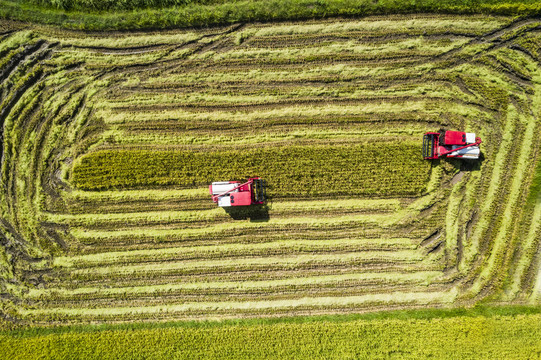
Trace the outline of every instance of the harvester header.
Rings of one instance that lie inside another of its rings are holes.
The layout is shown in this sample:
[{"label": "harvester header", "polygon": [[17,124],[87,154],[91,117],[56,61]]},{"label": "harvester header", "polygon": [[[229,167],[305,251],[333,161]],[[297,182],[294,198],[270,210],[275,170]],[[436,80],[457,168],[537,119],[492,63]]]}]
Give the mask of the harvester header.
[{"label": "harvester header", "polygon": [[221,207],[259,205],[264,204],[266,200],[266,185],[264,180],[258,177],[250,178],[242,184],[240,181],[227,181],[213,182],[209,187],[210,194],[212,195],[212,200]]},{"label": "harvester header", "polygon": [[480,148],[479,146],[482,142],[481,138],[475,136],[475,133],[469,133],[457,131],[445,131],[440,133],[436,132],[426,132],[423,138],[423,155],[424,159],[438,159],[444,157],[470,159],[478,159],[480,155]]}]

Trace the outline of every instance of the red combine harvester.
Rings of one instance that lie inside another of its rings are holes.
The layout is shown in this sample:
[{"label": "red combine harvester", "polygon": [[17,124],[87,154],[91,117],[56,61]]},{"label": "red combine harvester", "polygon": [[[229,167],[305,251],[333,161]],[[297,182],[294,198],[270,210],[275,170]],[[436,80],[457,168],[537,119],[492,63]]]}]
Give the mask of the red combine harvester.
[{"label": "red combine harvester", "polygon": [[475,133],[470,133],[455,131],[446,131],[441,133],[432,132],[425,133],[423,140],[423,155],[424,159],[437,159],[444,157],[470,159],[478,159],[480,155],[480,150],[479,146],[482,142],[481,138],[475,136]]},{"label": "red combine harvester", "polygon": [[209,187],[210,194],[212,195],[212,200],[221,207],[259,205],[264,204],[266,200],[266,186],[265,181],[258,177],[250,178],[244,183],[238,181],[231,181],[213,182]]}]

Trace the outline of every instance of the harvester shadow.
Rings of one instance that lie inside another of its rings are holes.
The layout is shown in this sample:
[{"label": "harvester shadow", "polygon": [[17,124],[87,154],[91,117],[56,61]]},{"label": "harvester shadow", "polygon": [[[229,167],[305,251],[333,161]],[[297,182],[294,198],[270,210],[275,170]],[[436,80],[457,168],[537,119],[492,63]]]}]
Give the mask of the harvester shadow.
[{"label": "harvester shadow", "polygon": [[269,208],[267,204],[263,205],[254,205],[238,207],[225,207],[224,210],[229,214],[232,219],[239,220],[244,220],[248,219],[252,222],[265,222],[269,221]]},{"label": "harvester shadow", "polygon": [[482,163],[485,159],[484,154],[481,152],[478,159],[474,159],[470,160],[468,159],[463,159],[447,158],[443,160],[446,161],[460,171],[470,172],[473,171],[480,171]]}]

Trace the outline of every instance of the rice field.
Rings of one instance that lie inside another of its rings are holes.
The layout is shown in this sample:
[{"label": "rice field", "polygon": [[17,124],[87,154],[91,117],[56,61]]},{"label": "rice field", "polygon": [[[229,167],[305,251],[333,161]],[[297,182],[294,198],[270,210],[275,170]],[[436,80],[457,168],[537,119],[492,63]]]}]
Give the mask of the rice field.
[{"label": "rice field", "polygon": [[[201,320],[372,312],[382,310],[473,306],[478,303],[538,304],[541,299],[541,201],[532,184],[541,156],[541,20],[490,16],[412,15],[262,24],[241,24],[220,28],[131,33],[84,33],[43,26],[23,27],[13,23],[0,23],[0,119],[2,126],[0,249],[1,316],[3,324],[40,326],[148,321]],[[235,216],[214,205],[207,190],[212,181],[244,179],[259,175],[268,182],[268,205]],[[483,139],[481,160],[472,162],[456,160],[425,161],[421,157],[422,134],[444,128],[474,132]]]}]

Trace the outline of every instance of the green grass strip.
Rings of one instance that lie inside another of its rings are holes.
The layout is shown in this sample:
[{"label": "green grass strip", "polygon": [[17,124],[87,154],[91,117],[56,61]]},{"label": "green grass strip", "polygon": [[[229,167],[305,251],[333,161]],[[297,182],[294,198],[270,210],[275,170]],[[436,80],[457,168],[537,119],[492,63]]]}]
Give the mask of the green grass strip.
[{"label": "green grass strip", "polygon": [[[537,264],[533,263],[534,255],[538,249],[541,236],[541,154],[529,154],[528,159],[522,160],[531,164],[531,159],[537,157],[537,164],[534,170],[529,192],[526,202],[522,210],[526,214],[531,212],[532,214],[527,234],[522,241],[522,256],[518,258],[509,289],[506,293],[510,297],[516,295],[520,290],[520,286],[524,282],[528,268],[538,269],[537,279],[534,282],[533,291],[531,295],[531,300],[541,299],[541,263]],[[539,85],[541,85],[541,74],[535,71],[533,79],[536,84],[536,91],[532,101],[532,114],[539,116],[541,113],[541,90]],[[535,134],[535,127],[531,124],[535,124],[535,119],[527,115],[527,128],[525,131],[527,137],[530,132]],[[530,141],[535,142],[535,138]],[[537,129],[541,128],[538,124]]]},{"label": "green grass strip", "polygon": [[488,186],[487,193],[480,207],[480,218],[472,235],[465,244],[463,260],[459,265],[459,270],[463,271],[467,271],[477,255],[482,239],[483,232],[493,225],[490,220],[491,208],[494,207],[497,201],[497,194],[502,185],[501,179],[504,175],[506,168],[507,158],[514,139],[513,134],[515,130],[518,113],[515,111],[511,111],[506,120],[502,138],[494,158],[494,164],[491,175],[491,179]]},{"label": "green grass strip", "polygon": [[353,33],[358,32],[379,34],[388,32],[403,33],[416,32],[420,31],[428,33],[440,32],[445,33],[474,33],[479,35],[504,26],[510,22],[509,18],[486,16],[467,16],[458,17],[450,15],[446,15],[430,16],[424,15],[411,18],[401,18],[400,21],[390,16],[385,18],[375,17],[360,19],[352,19],[346,22],[337,21],[333,22],[322,22],[318,23],[306,22],[294,24],[288,23],[274,24],[270,27],[244,28],[240,32],[239,36],[244,39],[251,37],[263,38],[268,37],[298,35],[303,36],[317,34],[334,35],[338,33]]},{"label": "green grass strip", "polygon": [[509,317],[541,315],[541,306],[527,305],[492,305],[480,304],[472,307],[408,309],[404,310],[388,310],[358,313],[319,315],[282,316],[270,317],[223,319],[202,321],[198,320],[187,321],[141,322],[97,324],[83,324],[59,326],[39,326],[25,327],[9,330],[0,330],[0,335],[21,338],[37,336],[44,336],[54,334],[99,332],[106,331],[149,329],[185,328],[191,329],[212,328],[219,328],[231,326],[246,326],[288,324],[301,324],[326,322],[338,324],[358,320],[369,321],[392,320],[426,320],[456,318],[466,319],[480,317],[488,318],[499,317]]},{"label": "green grass strip", "polygon": [[341,130],[305,129],[288,132],[277,133],[269,132],[257,134],[249,134],[241,133],[242,137],[236,135],[221,135],[215,136],[203,134],[166,134],[158,132],[133,133],[123,130],[113,130],[104,132],[103,137],[114,140],[115,144],[127,145],[125,144],[177,145],[212,145],[216,144],[225,145],[245,145],[250,144],[254,145],[264,143],[275,143],[291,141],[308,140],[319,140],[323,139],[336,140],[356,139],[357,140],[369,141],[374,139],[374,137],[399,137],[416,136],[416,138],[421,138],[426,129],[426,125],[421,125],[412,124],[405,129],[391,129],[387,128],[378,130],[357,130],[353,129]]},{"label": "green grass strip", "polygon": [[[168,84],[176,84],[189,85],[204,82],[225,84],[239,82],[251,84],[271,83],[282,82],[286,83],[294,81],[298,82],[320,80],[334,81],[338,79],[349,80],[347,79],[386,77],[413,76],[432,69],[434,65],[427,63],[412,65],[407,70],[383,64],[368,66],[344,64],[311,66],[300,69],[281,70],[277,69],[256,69],[238,70],[234,69],[215,71],[202,69],[197,72],[175,73],[166,76],[158,74],[151,76],[147,79],[132,78],[126,85],[139,85],[153,89],[162,87]],[[365,95],[391,95],[382,90],[369,90]],[[105,103],[99,105],[105,108],[111,107],[108,98]],[[363,84],[359,84],[359,89],[363,89]],[[400,95],[405,94],[401,90]]]},{"label": "green grass strip", "polygon": [[281,49],[257,48],[253,47],[248,49],[242,48],[234,48],[230,50],[216,53],[211,56],[207,54],[200,54],[192,55],[190,59],[208,59],[215,62],[231,60],[254,59],[279,60],[309,59],[317,56],[326,57],[336,54],[354,54],[358,56],[371,55],[376,52],[382,57],[393,56],[400,56],[405,53],[411,56],[434,56],[462,46],[468,43],[470,39],[455,39],[444,44],[439,41],[421,38],[411,38],[413,39],[400,40],[382,43],[360,43],[354,40],[346,42],[323,45],[316,47],[308,47],[304,44],[297,47],[292,46]]},{"label": "green grass strip", "polygon": [[102,107],[96,111],[96,117],[102,117],[107,124],[138,124],[142,122],[159,121],[169,120],[199,122],[205,123],[210,121],[215,122],[225,121],[236,122],[240,124],[268,119],[286,119],[306,117],[317,118],[326,116],[333,117],[361,116],[368,114],[380,114],[399,113],[403,111],[425,111],[429,108],[428,102],[423,99],[411,99],[407,101],[397,98],[394,102],[386,101],[376,101],[364,104],[350,105],[339,104],[305,105],[291,105],[274,109],[262,109],[251,111],[221,111],[217,110],[206,112],[196,112],[180,108],[165,110],[161,110],[157,112],[142,112],[136,108],[129,109],[123,108],[116,112],[109,110],[104,103]]},{"label": "green grass strip", "polygon": [[63,197],[77,202],[90,203],[114,202],[137,201],[161,201],[174,200],[181,201],[207,198],[210,196],[207,186],[202,188],[192,189],[161,189],[143,190],[145,189],[117,191],[119,190],[107,191],[85,191],[75,190],[63,193]]},{"label": "green grass strip", "polygon": [[[535,243],[534,242],[536,238],[539,245],[539,239],[541,236],[536,234],[535,226],[537,226],[537,234],[539,231],[541,220],[541,157],[540,157],[537,164],[531,186],[529,195],[527,201],[526,209],[534,208],[534,214],[532,220],[532,226],[526,242],[527,245]],[[541,303],[541,260],[537,265],[537,277],[535,281],[531,298],[532,302],[537,303]],[[537,220],[537,225],[534,224]]]},{"label": "green grass strip", "polygon": [[[541,199],[540,199],[534,209],[530,228],[526,238],[524,241],[524,246],[526,255],[535,251],[535,245],[539,246],[539,242],[541,237]],[[530,257],[520,260],[517,266],[517,276],[515,277],[512,289],[515,293],[519,291],[519,282],[529,266],[532,266]],[[533,264],[534,268],[537,266],[537,275],[530,300],[534,301],[541,302],[541,262],[537,264]]]},{"label": "green grass strip", "polygon": [[[155,9],[150,7],[179,4],[172,1],[168,2],[150,3],[142,1],[74,1],[58,0],[29,2],[1,0],[0,5],[0,17],[15,20],[56,25],[72,29],[96,30],[160,28],[205,26],[243,22],[308,19],[341,16],[361,16],[400,13],[453,13],[458,14],[487,13],[505,15],[536,15],[541,13],[541,6],[536,0],[509,0],[505,1],[483,0],[473,0],[466,2],[459,0],[419,0],[412,2],[389,0],[382,0],[375,2],[370,0],[294,0],[248,1],[213,1],[208,5],[190,1],[187,5]],[[60,8],[74,8],[80,11],[66,11],[34,5],[36,3],[54,5]],[[147,8],[133,11],[119,11],[119,9],[132,9],[138,7]]]},{"label": "green grass strip", "polygon": [[527,203],[530,206],[535,206],[540,203],[541,203],[541,154],[540,156],[540,160],[539,158],[538,163],[535,170],[535,174],[531,184],[530,191],[528,198]]},{"label": "green grass strip", "polygon": [[[400,85],[382,89],[372,89],[366,83],[365,86],[358,85],[354,88],[348,88],[340,91],[326,86],[309,86],[300,84],[290,89],[283,89],[277,94],[274,89],[262,90],[252,93],[248,90],[230,95],[206,91],[182,92],[175,93],[151,92],[139,93],[131,91],[119,98],[103,100],[107,103],[99,104],[104,108],[129,108],[135,106],[150,107],[160,105],[178,106],[178,104],[187,105],[216,104],[234,105],[239,104],[262,104],[286,102],[300,98],[304,99],[325,96],[331,96],[335,99],[367,99],[385,96],[390,97],[423,96],[429,93],[431,98],[444,98],[449,99],[468,94],[453,94],[441,84],[418,84],[414,87],[410,86]],[[239,72],[226,71],[221,73],[190,73],[194,82],[212,82],[211,74],[220,80],[219,74],[223,77],[236,73],[238,79],[246,83],[250,80],[267,81],[275,81],[279,78],[285,78],[291,81],[296,80],[297,71],[287,71],[275,72],[258,69]],[[329,75],[336,76],[354,69],[343,65],[335,65],[328,67],[318,67],[312,68],[312,74],[321,76],[325,72]],[[156,84],[158,79],[167,84],[174,82],[185,83],[187,78],[183,78],[178,75],[170,75],[152,79]],[[366,67],[356,73],[366,75],[362,70],[371,70],[375,69]],[[412,68],[403,69],[403,73],[411,74]],[[384,73],[386,74],[393,68],[387,67]],[[304,74],[308,70],[304,69],[300,74]],[[307,79],[299,78],[299,83]],[[307,133],[312,129],[302,129]],[[339,49],[336,53],[341,53]]]},{"label": "green grass strip", "polygon": [[71,332],[21,337],[9,334],[2,336],[0,340],[3,344],[0,355],[7,359],[56,358],[113,359],[388,359],[394,358],[405,359],[534,359],[541,350],[541,314],[515,316],[473,317],[451,317],[440,319],[391,319],[307,322],[237,325],[213,327],[150,327],[154,325],[134,330],[128,329],[107,330],[100,332]]},{"label": "green grass strip", "polygon": [[[516,211],[516,205],[523,187],[523,180],[529,170],[530,164],[529,160],[531,156],[532,145],[536,127],[536,123],[534,118],[522,114],[518,114],[520,121],[526,124],[523,138],[517,156],[517,164],[513,170],[513,177],[508,188],[508,197],[505,205],[500,205],[503,209],[503,219],[497,230],[493,239],[493,246],[490,254],[483,265],[482,269],[478,278],[472,287],[472,291],[476,293],[482,289],[486,282],[493,278],[496,271],[498,271],[503,261],[503,255],[509,243],[509,238],[508,234],[509,230],[512,225],[512,220]],[[514,107],[509,107],[510,116],[516,116]]]}]

